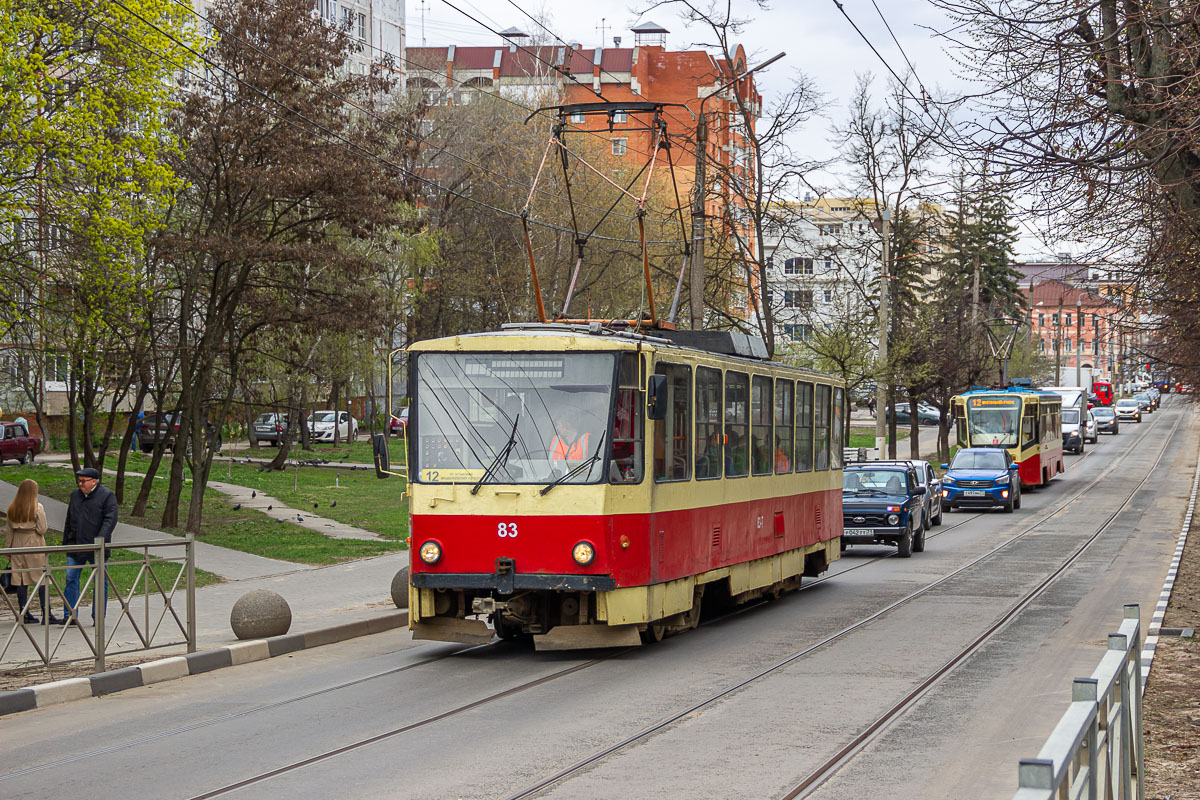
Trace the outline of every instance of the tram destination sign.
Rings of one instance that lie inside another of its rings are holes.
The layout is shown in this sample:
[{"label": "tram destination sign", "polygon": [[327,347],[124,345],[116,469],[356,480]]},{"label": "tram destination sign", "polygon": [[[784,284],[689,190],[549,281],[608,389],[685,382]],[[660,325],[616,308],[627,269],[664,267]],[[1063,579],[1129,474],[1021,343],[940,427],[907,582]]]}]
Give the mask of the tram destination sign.
[{"label": "tram destination sign", "polygon": [[968,399],[968,408],[975,409],[991,408],[998,409],[1016,409],[1020,408],[1020,398],[1012,397],[973,397]]}]

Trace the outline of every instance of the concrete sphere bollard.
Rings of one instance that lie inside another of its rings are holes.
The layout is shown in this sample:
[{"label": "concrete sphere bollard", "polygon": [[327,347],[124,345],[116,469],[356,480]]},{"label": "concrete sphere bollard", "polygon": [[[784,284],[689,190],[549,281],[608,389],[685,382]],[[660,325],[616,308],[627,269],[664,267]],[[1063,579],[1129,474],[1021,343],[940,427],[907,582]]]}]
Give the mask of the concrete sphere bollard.
[{"label": "concrete sphere bollard", "polygon": [[392,581],[390,589],[392,600],[398,609],[407,609],[409,606],[409,567],[404,567],[396,573]]},{"label": "concrete sphere bollard", "polygon": [[261,588],[247,593],[236,601],[231,611],[230,625],[237,638],[242,640],[263,638],[285,634],[289,630],[292,618],[290,607],[283,597],[273,592]]}]

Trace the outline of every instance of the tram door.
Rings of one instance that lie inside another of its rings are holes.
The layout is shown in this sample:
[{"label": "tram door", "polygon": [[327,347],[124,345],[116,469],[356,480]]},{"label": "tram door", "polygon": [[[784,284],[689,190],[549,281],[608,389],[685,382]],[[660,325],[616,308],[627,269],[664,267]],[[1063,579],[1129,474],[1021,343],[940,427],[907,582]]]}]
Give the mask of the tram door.
[{"label": "tram door", "polygon": [[651,514],[650,519],[653,554],[651,572],[653,580],[661,580],[663,568],[669,560],[669,552],[686,535],[685,531],[672,529],[672,525],[678,525],[680,516],[663,514],[662,509],[678,507],[689,491],[692,474],[692,399],[693,375],[691,365],[659,362],[656,366],[655,374],[665,376],[665,417],[652,422],[651,441],[653,481],[651,493]]}]

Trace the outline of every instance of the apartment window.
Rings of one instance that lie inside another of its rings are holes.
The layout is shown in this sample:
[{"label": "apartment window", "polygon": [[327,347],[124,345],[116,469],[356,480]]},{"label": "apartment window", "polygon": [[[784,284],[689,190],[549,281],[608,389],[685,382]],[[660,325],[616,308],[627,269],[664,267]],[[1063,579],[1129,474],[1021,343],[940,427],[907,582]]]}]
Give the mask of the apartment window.
[{"label": "apartment window", "polygon": [[1065,326],[1070,327],[1072,324],[1072,315],[1069,313],[1065,313]]},{"label": "apartment window", "polygon": [[784,261],[784,275],[813,275],[813,258],[791,258]]},{"label": "apartment window", "polygon": [[342,29],[348,32],[353,29],[354,14],[354,10],[350,8],[342,7],[341,24]]},{"label": "apartment window", "polygon": [[359,12],[357,15],[357,37],[362,41],[366,41],[367,36],[366,23],[366,14]]},{"label": "apartment window", "polygon": [[813,291],[809,290],[785,290],[784,295],[784,308],[791,308],[808,309],[813,307]]},{"label": "apartment window", "polygon": [[833,265],[831,257],[826,257],[823,262],[823,266],[826,271],[831,270]]},{"label": "apartment window", "polygon": [[726,444],[725,473],[727,477],[743,477],[748,474],[749,436],[749,377],[744,373],[727,372],[725,379],[725,434]]},{"label": "apartment window", "polygon": [[810,337],[812,333],[812,326],[808,324],[788,324],[783,326],[785,335],[794,340],[802,339],[806,339]]},{"label": "apartment window", "polygon": [[1040,313],[1037,316],[1038,327],[1043,327],[1045,324],[1045,318],[1044,314]]},{"label": "apartment window", "polygon": [[832,291],[826,288],[823,292],[823,302],[828,303],[832,302]]},{"label": "apartment window", "polygon": [[818,226],[821,235],[828,235],[830,236],[840,234],[842,231],[842,224],[822,224]]},{"label": "apartment window", "polygon": [[582,113],[572,113],[569,117],[569,122],[576,124],[581,124],[585,122],[585,115]]},{"label": "apartment window", "polygon": [[627,138],[616,138],[611,140],[612,142],[612,154],[615,156],[622,156],[626,154],[627,146]]},{"label": "apartment window", "polygon": [[613,123],[623,123],[627,122],[627,112],[623,111],[615,111],[613,114]]},{"label": "apartment window", "polygon": [[335,0],[322,0],[322,17],[330,23],[334,23],[336,20],[338,7]]},{"label": "apartment window", "polygon": [[722,419],[721,415],[722,377],[720,370],[700,366],[697,370],[696,383],[696,430],[697,452],[695,474],[697,479],[720,478],[722,473]]},{"label": "apartment window", "polygon": [[1059,321],[1059,317],[1057,313],[1051,314],[1051,325],[1057,325]]},{"label": "apartment window", "polygon": [[754,376],[752,381],[751,414],[753,446],[751,455],[753,475],[771,474],[773,467],[773,456],[774,452],[772,430],[773,405],[772,396],[772,379],[768,376]]},{"label": "apartment window", "polygon": [[1072,349],[1072,339],[1069,337],[1065,339],[1065,349],[1069,351]]}]

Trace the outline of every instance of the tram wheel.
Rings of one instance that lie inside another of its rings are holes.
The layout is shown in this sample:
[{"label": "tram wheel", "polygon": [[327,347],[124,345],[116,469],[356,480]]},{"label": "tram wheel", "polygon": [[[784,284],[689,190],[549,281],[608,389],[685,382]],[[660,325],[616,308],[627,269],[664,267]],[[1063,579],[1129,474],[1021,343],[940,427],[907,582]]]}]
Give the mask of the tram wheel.
[{"label": "tram wheel", "polygon": [[666,625],[665,621],[660,619],[647,623],[645,628],[641,633],[642,641],[647,644],[659,642],[662,640],[666,632]]}]

